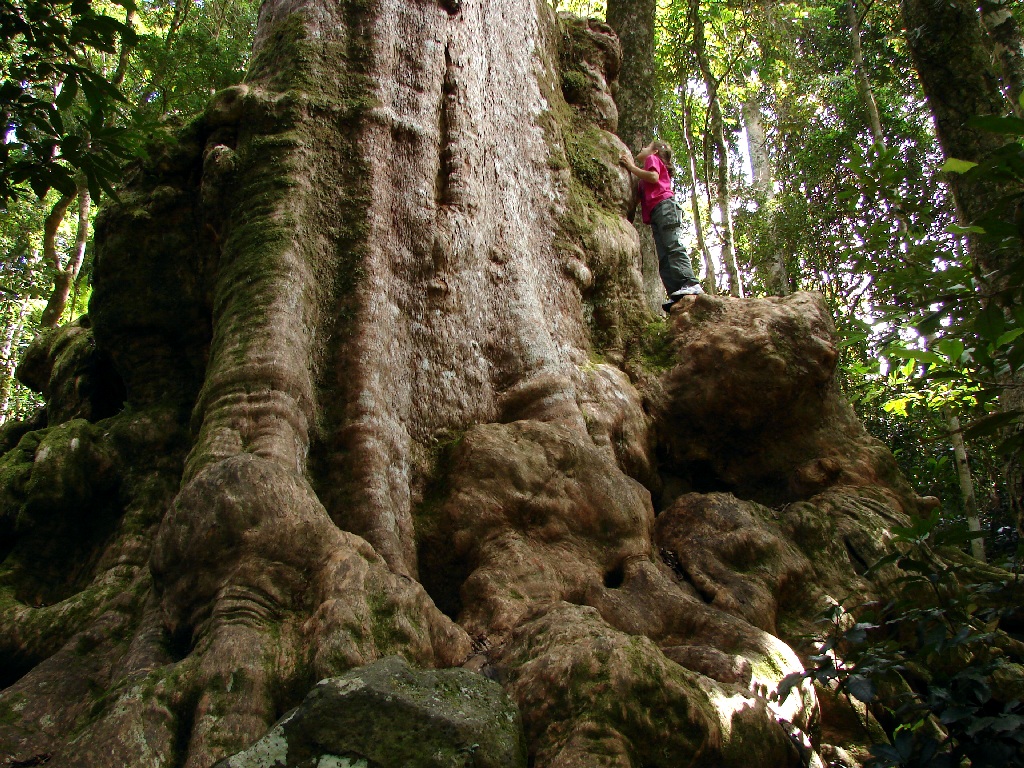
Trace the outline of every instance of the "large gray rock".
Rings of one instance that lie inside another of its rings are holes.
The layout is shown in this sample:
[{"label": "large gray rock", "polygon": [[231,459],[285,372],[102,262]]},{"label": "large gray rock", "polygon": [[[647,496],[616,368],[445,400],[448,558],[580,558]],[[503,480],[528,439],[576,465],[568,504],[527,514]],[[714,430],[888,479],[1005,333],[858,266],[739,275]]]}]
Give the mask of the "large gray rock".
[{"label": "large gray rock", "polygon": [[475,768],[514,768],[527,765],[520,713],[498,684],[470,671],[458,668],[436,671],[413,670],[401,657],[391,657],[320,682],[307,696],[301,705],[282,718],[267,734],[248,749],[218,763],[216,768]]}]

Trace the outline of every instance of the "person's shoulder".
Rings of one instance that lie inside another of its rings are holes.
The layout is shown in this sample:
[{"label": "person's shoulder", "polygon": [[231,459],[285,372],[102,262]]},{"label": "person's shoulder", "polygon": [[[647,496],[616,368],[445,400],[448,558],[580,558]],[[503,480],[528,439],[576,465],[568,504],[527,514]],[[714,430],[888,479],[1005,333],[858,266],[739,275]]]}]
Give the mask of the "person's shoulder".
[{"label": "person's shoulder", "polygon": [[644,170],[653,170],[659,172],[659,176],[662,169],[664,169],[664,164],[660,157],[655,153],[653,153],[646,158],[644,165]]}]

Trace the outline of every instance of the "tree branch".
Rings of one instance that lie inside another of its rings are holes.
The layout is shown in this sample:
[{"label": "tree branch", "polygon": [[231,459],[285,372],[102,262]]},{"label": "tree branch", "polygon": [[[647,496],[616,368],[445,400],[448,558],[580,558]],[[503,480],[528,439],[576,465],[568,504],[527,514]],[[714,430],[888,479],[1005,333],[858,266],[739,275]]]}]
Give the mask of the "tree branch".
[{"label": "tree branch", "polygon": [[77,195],[77,193],[62,196],[53,207],[44,222],[44,231],[43,254],[45,259],[59,272],[64,272],[64,267],[57,252],[56,241],[57,233],[69,207]]}]

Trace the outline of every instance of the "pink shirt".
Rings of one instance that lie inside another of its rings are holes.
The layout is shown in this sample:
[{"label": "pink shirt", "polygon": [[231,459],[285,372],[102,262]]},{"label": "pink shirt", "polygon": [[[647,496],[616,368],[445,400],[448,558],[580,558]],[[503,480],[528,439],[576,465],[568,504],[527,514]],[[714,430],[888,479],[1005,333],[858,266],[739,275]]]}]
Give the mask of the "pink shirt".
[{"label": "pink shirt", "polygon": [[641,180],[639,184],[640,188],[642,222],[650,223],[652,210],[658,203],[673,197],[671,178],[666,167],[657,154],[652,152],[644,161],[644,170],[658,172],[659,178],[658,182],[652,183]]}]

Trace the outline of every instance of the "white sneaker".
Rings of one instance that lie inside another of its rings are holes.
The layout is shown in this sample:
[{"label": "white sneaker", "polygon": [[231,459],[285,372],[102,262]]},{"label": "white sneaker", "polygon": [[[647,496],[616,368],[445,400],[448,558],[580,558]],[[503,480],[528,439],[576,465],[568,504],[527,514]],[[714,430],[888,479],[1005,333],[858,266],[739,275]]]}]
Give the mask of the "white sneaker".
[{"label": "white sneaker", "polygon": [[695,283],[691,285],[685,286],[670,294],[669,299],[676,300],[684,296],[691,296],[703,294],[704,292],[699,283]]}]

